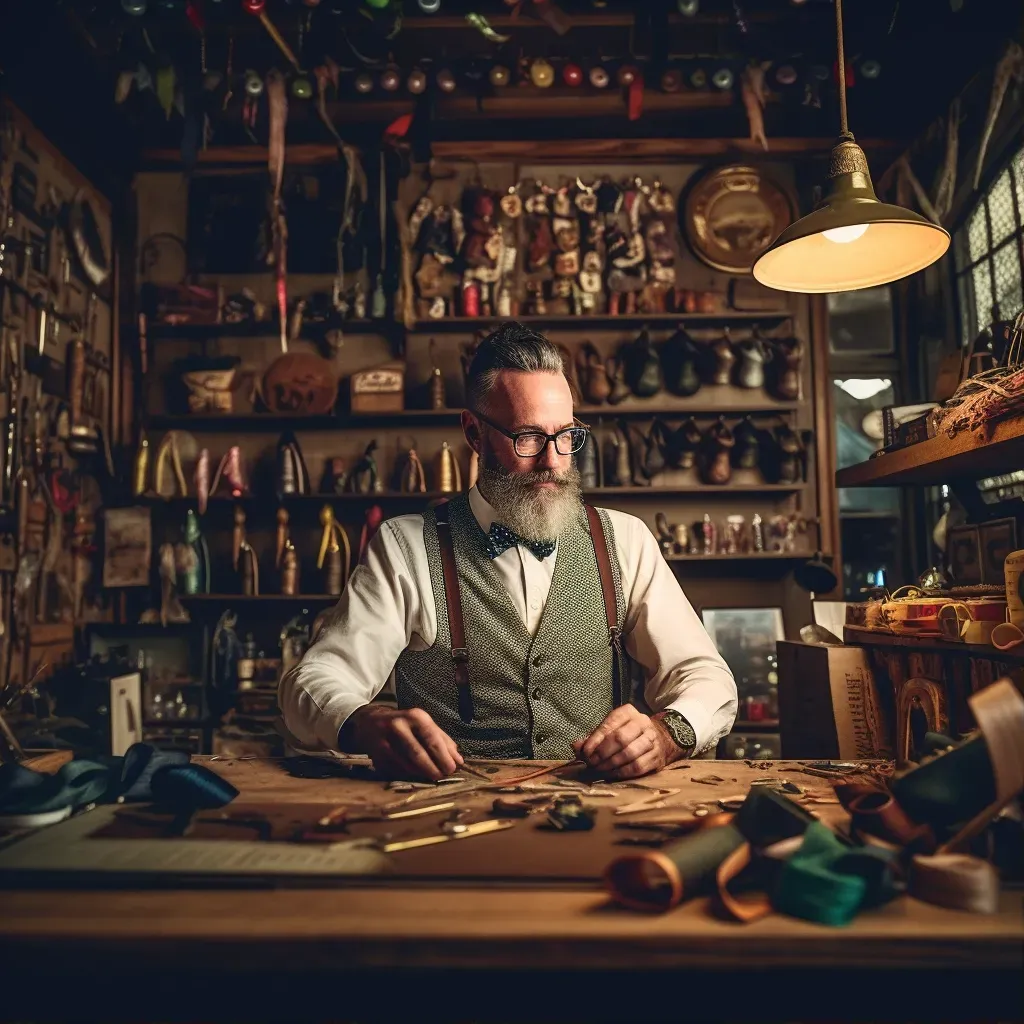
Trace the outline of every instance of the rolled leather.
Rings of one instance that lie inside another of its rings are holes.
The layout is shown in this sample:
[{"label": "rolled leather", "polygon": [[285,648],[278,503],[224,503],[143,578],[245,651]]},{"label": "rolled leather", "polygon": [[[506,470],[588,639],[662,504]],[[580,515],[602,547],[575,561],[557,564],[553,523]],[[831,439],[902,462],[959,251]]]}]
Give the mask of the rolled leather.
[{"label": "rolled leather", "polygon": [[717,815],[698,831],[659,850],[640,851],[618,858],[609,865],[605,873],[606,888],[613,900],[633,909],[656,912],[669,910],[685,899],[708,892],[715,888],[720,865],[745,843],[758,850],[802,834],[815,819],[810,813],[780,794],[764,787],[754,787],[734,817]]}]

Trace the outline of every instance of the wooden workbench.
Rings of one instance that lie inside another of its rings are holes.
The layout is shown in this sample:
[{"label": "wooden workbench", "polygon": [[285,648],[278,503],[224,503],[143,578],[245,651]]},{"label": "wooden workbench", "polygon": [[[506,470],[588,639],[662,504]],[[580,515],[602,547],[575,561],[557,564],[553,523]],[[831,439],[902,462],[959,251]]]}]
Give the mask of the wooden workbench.
[{"label": "wooden workbench", "polygon": [[[255,891],[0,891],[0,961],[4,966],[0,1019],[209,1020],[217,1019],[616,1020],[680,1019],[697,1015],[727,1019],[1015,1020],[1023,1017],[1024,901],[1020,892],[1004,892],[999,915],[985,916],[947,911],[905,897],[859,917],[847,929],[833,929],[774,915],[746,927],[713,918],[705,899],[694,900],[661,917],[617,909],[599,889],[444,883]],[[273,761],[208,761],[240,789],[240,799],[331,806],[381,786],[376,783],[290,777]],[[701,761],[644,780],[681,791],[669,801],[707,800],[766,774],[741,763]],[[828,785],[780,762],[770,771],[815,789]],[[697,784],[688,777],[714,774],[738,783]],[[628,788],[617,802],[635,801],[643,792]],[[824,817],[838,812],[832,804],[811,807]],[[466,841],[465,848],[499,839],[489,836]]]}]

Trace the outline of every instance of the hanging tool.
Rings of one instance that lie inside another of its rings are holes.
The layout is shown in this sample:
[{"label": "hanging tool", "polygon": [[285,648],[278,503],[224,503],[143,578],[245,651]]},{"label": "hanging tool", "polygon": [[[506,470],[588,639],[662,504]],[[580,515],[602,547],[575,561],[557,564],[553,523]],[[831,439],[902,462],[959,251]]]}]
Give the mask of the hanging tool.
[{"label": "hanging tool", "polygon": [[298,70],[302,70],[298,60],[288,43],[266,13],[266,0],[243,0],[243,9],[248,13],[257,16],[267,32],[289,62]]}]

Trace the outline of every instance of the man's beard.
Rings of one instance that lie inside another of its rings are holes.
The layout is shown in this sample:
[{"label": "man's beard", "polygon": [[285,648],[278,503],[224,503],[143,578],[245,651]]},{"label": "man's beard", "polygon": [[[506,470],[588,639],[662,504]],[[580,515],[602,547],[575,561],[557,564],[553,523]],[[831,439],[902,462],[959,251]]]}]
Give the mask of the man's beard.
[{"label": "man's beard", "polygon": [[[543,541],[557,539],[578,515],[581,505],[581,480],[579,470],[574,464],[562,474],[552,470],[539,470],[520,473],[510,473],[485,449],[481,459],[479,482],[481,492],[495,510],[495,520],[505,526],[525,541]],[[535,488],[538,483],[556,483],[554,488]]]}]

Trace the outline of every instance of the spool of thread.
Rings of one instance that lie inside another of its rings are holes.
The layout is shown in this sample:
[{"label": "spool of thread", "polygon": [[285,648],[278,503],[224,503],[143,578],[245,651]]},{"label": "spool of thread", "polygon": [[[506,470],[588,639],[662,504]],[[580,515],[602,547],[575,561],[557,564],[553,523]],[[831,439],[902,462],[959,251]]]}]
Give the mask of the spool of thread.
[{"label": "spool of thread", "polygon": [[939,854],[932,856],[915,855],[911,863],[908,888],[909,894],[920,900],[951,909],[963,910],[975,913],[995,913],[998,909],[999,883],[998,874],[993,865],[979,858],[963,854]]}]

